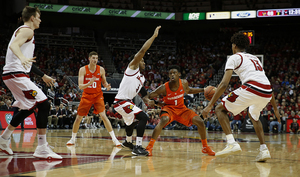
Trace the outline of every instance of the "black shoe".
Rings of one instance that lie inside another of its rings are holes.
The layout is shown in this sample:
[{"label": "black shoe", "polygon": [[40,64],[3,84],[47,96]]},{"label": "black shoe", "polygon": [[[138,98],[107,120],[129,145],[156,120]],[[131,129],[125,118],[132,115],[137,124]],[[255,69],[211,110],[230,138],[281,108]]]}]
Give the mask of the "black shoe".
[{"label": "black shoe", "polygon": [[123,148],[124,147],[125,148],[126,147],[130,149],[131,150],[133,150],[134,146],[132,143],[133,142],[128,142],[125,140],[126,141],[121,144]]},{"label": "black shoe", "polygon": [[147,156],[149,153],[146,149],[141,146],[136,145],[136,146],[133,147],[133,149],[132,154],[138,156]]}]

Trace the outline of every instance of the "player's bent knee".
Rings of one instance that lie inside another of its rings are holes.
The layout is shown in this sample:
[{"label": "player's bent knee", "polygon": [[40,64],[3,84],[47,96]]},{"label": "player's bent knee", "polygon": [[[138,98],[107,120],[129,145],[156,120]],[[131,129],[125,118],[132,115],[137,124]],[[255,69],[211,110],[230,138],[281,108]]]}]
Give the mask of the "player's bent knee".
[{"label": "player's bent knee", "polygon": [[227,111],[221,103],[217,105],[215,109],[216,114],[225,113],[227,113]]},{"label": "player's bent knee", "polygon": [[148,121],[149,117],[148,118],[147,114],[142,111],[143,112],[141,112],[136,115],[136,119],[138,119],[140,121]]},{"label": "player's bent knee", "polygon": [[162,116],[160,122],[163,126],[164,125],[168,123],[169,121],[169,117],[165,116]]},{"label": "player's bent knee", "polygon": [[38,110],[37,116],[36,123],[37,128],[39,128],[43,129],[47,127],[49,111],[50,109],[50,104],[47,100],[43,102],[38,104],[37,106]]}]

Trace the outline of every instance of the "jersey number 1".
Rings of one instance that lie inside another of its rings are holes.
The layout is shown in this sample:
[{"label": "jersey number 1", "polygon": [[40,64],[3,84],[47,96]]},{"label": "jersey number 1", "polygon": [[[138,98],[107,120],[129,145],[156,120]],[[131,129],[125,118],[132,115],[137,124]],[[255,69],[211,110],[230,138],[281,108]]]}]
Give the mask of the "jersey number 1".
[{"label": "jersey number 1", "polygon": [[175,100],[175,105],[177,105],[177,100]]}]

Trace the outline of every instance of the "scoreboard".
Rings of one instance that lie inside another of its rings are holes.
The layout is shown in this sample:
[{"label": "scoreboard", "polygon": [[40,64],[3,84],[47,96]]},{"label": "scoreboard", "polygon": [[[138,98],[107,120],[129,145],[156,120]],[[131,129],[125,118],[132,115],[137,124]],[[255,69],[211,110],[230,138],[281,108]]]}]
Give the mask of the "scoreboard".
[{"label": "scoreboard", "polygon": [[258,10],[257,13],[257,17],[283,17],[296,16],[300,16],[300,8],[289,8],[287,9],[270,9]]}]

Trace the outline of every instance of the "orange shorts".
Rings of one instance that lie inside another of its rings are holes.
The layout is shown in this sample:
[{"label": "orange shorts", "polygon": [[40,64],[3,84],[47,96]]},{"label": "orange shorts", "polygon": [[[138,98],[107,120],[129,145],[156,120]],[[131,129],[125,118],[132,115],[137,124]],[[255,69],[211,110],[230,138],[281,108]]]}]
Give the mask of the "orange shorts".
[{"label": "orange shorts", "polygon": [[104,111],[105,109],[103,93],[102,92],[93,94],[90,94],[83,92],[80,103],[78,108],[77,113],[80,116],[86,116],[88,113],[92,105],[94,105],[94,114],[98,114]]},{"label": "orange shorts", "polygon": [[176,121],[180,123],[189,127],[190,126],[194,123],[192,123],[192,118],[196,116],[198,116],[195,112],[190,109],[186,107],[176,108],[173,106],[164,106],[161,111],[162,111],[160,118],[163,116],[165,116],[169,117],[169,121],[166,125],[166,126],[171,123],[171,122]]}]

